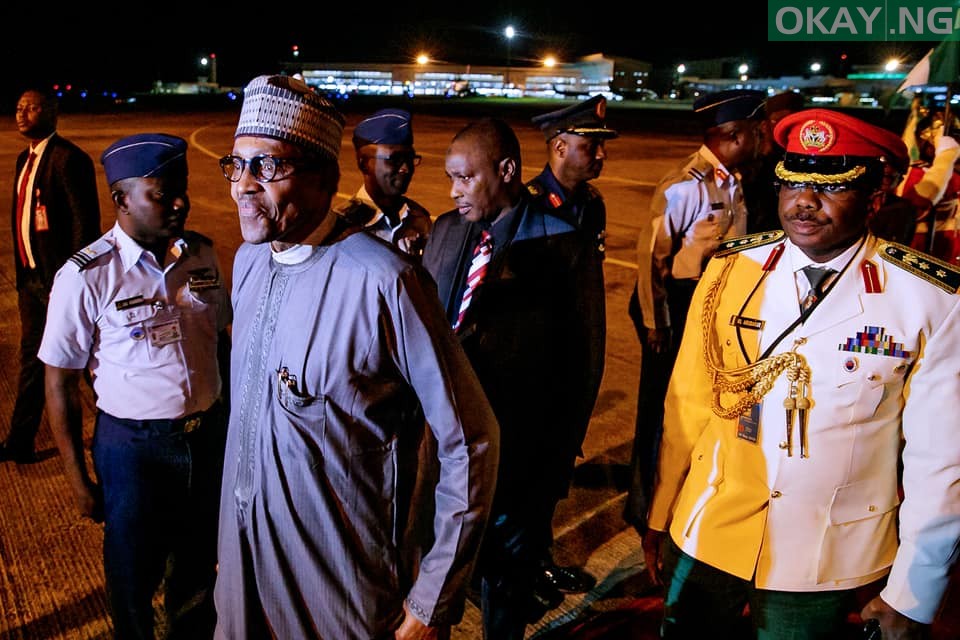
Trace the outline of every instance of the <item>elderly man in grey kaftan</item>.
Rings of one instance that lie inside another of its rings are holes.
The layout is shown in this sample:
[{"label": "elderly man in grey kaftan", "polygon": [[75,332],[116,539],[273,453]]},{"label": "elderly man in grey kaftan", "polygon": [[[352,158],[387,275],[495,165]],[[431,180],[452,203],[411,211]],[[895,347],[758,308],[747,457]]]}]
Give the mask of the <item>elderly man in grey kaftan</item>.
[{"label": "elderly man in grey kaftan", "polygon": [[[283,76],[260,77],[248,84],[232,153],[220,161],[238,209],[244,240],[234,262],[234,355],[231,375],[233,397],[221,509],[217,605],[219,638],[440,639],[462,615],[465,592],[492,497],[498,453],[498,428],[482,389],[445,320],[432,279],[408,257],[361,230],[363,226],[328,213],[339,175],[336,162],[343,122],[333,107],[297,80]],[[426,421],[438,443],[435,467],[426,473],[416,456]],[[425,547],[414,532],[429,530]]]}]

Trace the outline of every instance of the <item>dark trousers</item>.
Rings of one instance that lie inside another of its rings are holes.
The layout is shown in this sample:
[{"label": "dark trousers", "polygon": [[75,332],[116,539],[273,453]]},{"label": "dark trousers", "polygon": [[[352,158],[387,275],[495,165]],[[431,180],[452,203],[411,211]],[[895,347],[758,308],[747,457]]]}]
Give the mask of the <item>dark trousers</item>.
[{"label": "dark trousers", "polygon": [[[663,546],[664,579],[666,587],[661,638],[683,640],[701,638],[741,640],[746,637],[767,640],[839,640],[852,637],[855,630],[845,623],[847,615],[856,605],[855,590],[809,592],[792,592],[760,590],[750,581],[736,577],[697,560],[680,550],[668,535]],[[744,616],[745,606],[749,606],[749,618]]]},{"label": "dark trousers", "polygon": [[168,638],[212,638],[215,625],[213,590],[216,574],[216,543],[226,426],[222,408],[217,404],[202,416],[201,426],[185,434],[183,420],[122,420],[101,412],[97,416],[92,451],[96,471],[104,492],[104,540],[103,553],[106,584],[116,639],[154,640],[153,595],[164,580]]},{"label": "dark trousers", "polygon": [[623,515],[625,521],[642,530],[646,525],[646,514],[652,492],[663,426],[664,402],[669,382],[677,355],[691,300],[697,281],[693,280],[673,280],[667,282],[667,294],[672,335],[669,347],[664,353],[656,353],[649,347],[636,287],[631,297],[628,309],[641,343],[641,364],[634,438],[630,465],[631,479]]},{"label": "dark trousers", "polygon": [[545,553],[543,537],[543,510],[532,507],[522,513],[493,512],[484,538],[478,560],[477,571],[481,579],[481,604],[484,640],[522,640],[528,623],[537,619],[545,613],[536,599],[535,588],[538,577],[542,574],[541,563]]},{"label": "dark trousers", "polygon": [[48,301],[48,293],[40,282],[32,282],[18,289],[18,306],[21,328],[18,388],[17,395],[10,423],[10,430],[5,442],[7,448],[12,454],[32,452],[42,416],[45,400],[44,377],[45,365],[37,356],[45,325]]}]

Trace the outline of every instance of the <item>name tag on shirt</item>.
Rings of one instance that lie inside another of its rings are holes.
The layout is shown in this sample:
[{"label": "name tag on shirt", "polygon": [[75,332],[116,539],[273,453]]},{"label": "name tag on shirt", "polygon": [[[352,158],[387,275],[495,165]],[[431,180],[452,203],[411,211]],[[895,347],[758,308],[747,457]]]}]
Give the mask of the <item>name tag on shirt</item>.
[{"label": "name tag on shirt", "polygon": [[766,322],[762,320],[743,316],[735,315],[730,318],[730,325],[743,328],[755,330],[761,330]]}]

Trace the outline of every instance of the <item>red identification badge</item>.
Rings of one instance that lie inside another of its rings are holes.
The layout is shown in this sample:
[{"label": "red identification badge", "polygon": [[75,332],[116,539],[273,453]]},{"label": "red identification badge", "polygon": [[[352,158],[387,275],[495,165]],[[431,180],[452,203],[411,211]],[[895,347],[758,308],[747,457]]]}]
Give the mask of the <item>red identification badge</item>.
[{"label": "red identification badge", "polygon": [[865,289],[868,294],[880,293],[881,289],[877,267],[874,263],[868,260],[864,260],[861,264],[861,273],[863,280]]},{"label": "red identification badge", "polygon": [[49,226],[47,214],[45,205],[38,205],[35,207],[34,228],[37,231],[49,231]]},{"label": "red identification badge", "polygon": [[558,194],[552,192],[548,195],[548,199],[551,205],[555,208],[561,207],[562,201]]}]

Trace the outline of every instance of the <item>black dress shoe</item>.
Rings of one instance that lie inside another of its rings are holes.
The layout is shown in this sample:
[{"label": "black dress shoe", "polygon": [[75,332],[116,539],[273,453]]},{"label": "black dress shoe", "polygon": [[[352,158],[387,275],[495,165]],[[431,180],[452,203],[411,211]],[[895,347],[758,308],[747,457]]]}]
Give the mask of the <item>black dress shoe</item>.
[{"label": "black dress shoe", "polygon": [[551,584],[557,589],[564,592],[573,593],[581,593],[589,591],[596,585],[597,579],[592,575],[578,567],[568,566],[560,566],[548,564],[543,566],[543,574],[546,581]]},{"label": "black dress shoe", "polygon": [[527,613],[527,624],[533,624],[540,620],[547,612],[558,607],[564,601],[565,597],[557,588],[544,577],[541,577],[537,579],[531,598]]}]

